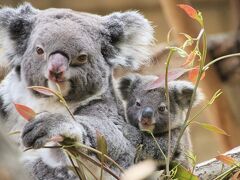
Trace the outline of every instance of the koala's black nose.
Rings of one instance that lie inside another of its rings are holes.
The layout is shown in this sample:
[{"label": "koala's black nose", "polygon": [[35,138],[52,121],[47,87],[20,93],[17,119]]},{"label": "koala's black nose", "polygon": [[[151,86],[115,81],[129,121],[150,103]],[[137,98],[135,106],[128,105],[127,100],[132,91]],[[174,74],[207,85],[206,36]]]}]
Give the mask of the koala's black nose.
[{"label": "koala's black nose", "polygon": [[60,82],[64,81],[65,77],[65,72],[67,71],[69,63],[68,58],[69,57],[67,57],[61,53],[54,53],[49,56],[48,65],[48,75],[49,79],[55,82]]},{"label": "koala's black nose", "polygon": [[142,112],[142,118],[146,118],[151,119],[153,117],[154,111],[151,107],[145,107]]}]

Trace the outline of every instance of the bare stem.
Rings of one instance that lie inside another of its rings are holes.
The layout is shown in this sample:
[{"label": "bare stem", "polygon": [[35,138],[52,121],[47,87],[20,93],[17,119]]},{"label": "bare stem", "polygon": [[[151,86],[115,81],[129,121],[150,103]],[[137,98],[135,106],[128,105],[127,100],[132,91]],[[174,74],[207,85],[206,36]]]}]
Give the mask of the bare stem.
[{"label": "bare stem", "polygon": [[85,177],[81,177],[81,176],[78,171],[78,170],[73,161],[70,155],[68,153],[68,157],[77,175],[79,179],[80,180],[86,180],[86,178]]},{"label": "bare stem", "polygon": [[204,31],[203,36],[203,40],[202,55],[199,70],[198,74],[194,88],[190,103],[183,125],[181,129],[180,134],[178,137],[176,144],[174,148],[173,154],[175,153],[179,145],[181,139],[188,125],[188,121],[193,104],[196,94],[197,89],[201,79],[201,77],[204,71],[204,66],[206,58],[207,49],[207,45],[206,34]]},{"label": "bare stem", "polygon": [[[90,157],[86,154],[80,151],[78,153],[85,158],[91,162],[99,167],[101,167],[101,163],[98,162]],[[103,166],[103,169],[111,175],[118,180],[120,180],[120,178],[111,170],[107,167],[105,166]],[[76,159],[78,159],[77,156]]]},{"label": "bare stem", "polygon": [[165,93],[167,102],[168,112],[168,120],[169,118],[168,125],[169,126],[168,129],[169,129],[168,134],[168,149],[167,158],[165,159],[166,161],[166,174],[169,178],[170,176],[170,162],[171,150],[170,152],[171,148],[171,128],[170,111],[170,102],[168,86],[168,71],[170,63],[171,58],[174,52],[174,50],[170,49],[170,51],[168,55],[166,63],[165,76]]},{"label": "bare stem", "polygon": [[[102,155],[102,152],[97,150],[93,148],[80,143],[76,143],[75,146],[75,147],[78,146],[84,148],[93,152],[97,154]],[[121,166],[108,156],[105,154],[104,153],[104,158],[105,158],[110,162],[114,164],[123,174],[124,170]]]},{"label": "bare stem", "polygon": [[232,167],[218,176],[212,180],[222,180],[223,179],[232,172],[236,169],[238,168],[238,166],[234,166]]},{"label": "bare stem", "polygon": [[[94,179],[98,180],[98,179],[94,174],[82,161],[77,161],[94,177]],[[66,150],[68,154],[69,152],[69,156],[72,156],[74,159],[75,157],[72,153],[67,150]]]},{"label": "bare stem", "polygon": [[102,180],[103,176],[103,172],[104,160],[104,153],[102,151],[101,158],[101,167],[100,180]]},{"label": "bare stem", "polygon": [[153,134],[152,132],[150,133],[154,140],[156,144],[164,158],[165,162],[167,158],[160,146]]},{"label": "bare stem", "polygon": [[209,67],[210,66],[215,63],[221,60],[222,60],[233,57],[240,56],[240,53],[232,53],[234,54],[230,54],[228,55],[222,56],[213,60],[204,66],[203,69],[204,71],[208,69]]}]

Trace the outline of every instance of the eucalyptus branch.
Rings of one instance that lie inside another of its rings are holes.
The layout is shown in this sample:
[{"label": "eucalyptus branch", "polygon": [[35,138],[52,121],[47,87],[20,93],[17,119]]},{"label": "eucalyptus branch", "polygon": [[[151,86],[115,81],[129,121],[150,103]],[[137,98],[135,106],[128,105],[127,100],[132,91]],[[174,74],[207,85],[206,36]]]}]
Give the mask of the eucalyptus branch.
[{"label": "eucalyptus branch", "polygon": [[167,158],[160,146],[153,134],[151,131],[150,133],[154,140],[156,144],[164,158],[165,162]]},{"label": "eucalyptus branch", "polygon": [[72,119],[76,121],[76,120],[72,112],[71,112],[69,107],[67,103],[62,94],[61,88],[60,87],[58,83],[56,83],[57,88],[58,90],[57,94],[60,95],[58,97],[60,101],[65,107],[69,113],[71,115]]},{"label": "eucalyptus branch", "polygon": [[[75,143],[74,145],[75,147],[78,146],[86,149],[91,151],[92,152],[96,153],[97,154],[102,155],[102,152],[97,150],[98,149],[95,149],[86,145],[79,143]],[[117,163],[111,158],[105,154],[104,153],[104,158],[105,158],[110,162],[114,164],[123,174],[124,170],[118,163]]]},{"label": "eucalyptus branch", "polygon": [[240,53],[232,53],[234,54],[230,54],[228,55],[222,56],[213,60],[204,66],[203,69],[205,71],[212,65],[217,62],[228,58],[240,56]]},{"label": "eucalyptus branch", "polygon": [[67,155],[76,173],[79,179],[80,180],[86,180],[86,178],[87,177],[83,176],[80,175],[78,170],[72,159],[70,155],[69,154]]},{"label": "eucalyptus branch", "polygon": [[[91,158],[91,157],[84,153],[80,151],[78,153],[83,157],[90,161],[92,163],[98,166],[99,167],[101,167],[101,163],[100,163],[97,161]],[[103,169],[111,175],[118,180],[120,180],[120,179],[112,170],[105,166],[103,166]],[[80,159],[77,157],[76,157],[75,156],[76,160]]]},{"label": "eucalyptus branch", "polygon": [[214,95],[212,97],[208,102],[208,103],[201,108],[189,121],[188,119],[188,124],[189,124],[195,119],[206,109],[211,105],[212,105],[215,100],[223,93],[221,92],[223,91],[219,90],[217,91],[216,91]]},{"label": "eucalyptus branch", "polygon": [[204,70],[203,68],[205,63],[207,50],[207,45],[206,34],[204,30],[203,35],[203,40],[202,55],[200,63],[199,71],[198,74],[194,88],[190,103],[183,125],[181,129],[180,134],[178,137],[176,144],[174,148],[173,154],[175,153],[179,145],[181,139],[188,125],[188,121],[192,107],[193,107],[193,103],[195,98],[197,89],[201,79],[202,73],[203,75]]},{"label": "eucalyptus branch", "polygon": [[[58,148],[62,148],[64,146],[44,146],[40,148],[47,148],[51,149]],[[24,149],[23,152],[24,152],[34,149],[33,147],[31,147]]]},{"label": "eucalyptus branch", "polygon": [[234,166],[224,172],[212,180],[221,180],[225,178],[236,169],[239,168],[238,166],[234,165]]},{"label": "eucalyptus branch", "polygon": [[[87,170],[94,178],[94,179],[98,180],[98,179],[94,174],[82,161],[78,161],[86,170],[87,168]],[[67,150],[66,149],[66,153],[70,156],[74,158],[76,157],[72,154],[72,153]]]},{"label": "eucalyptus branch", "polygon": [[171,151],[170,153],[171,147],[171,127],[172,125],[170,119],[170,102],[168,86],[168,71],[170,63],[171,58],[175,50],[171,49],[170,50],[170,51],[168,55],[166,63],[165,76],[165,94],[167,102],[168,114],[168,120],[169,118],[168,125],[169,127],[167,128],[169,129],[168,132],[168,149],[167,158],[165,159],[166,161],[166,175],[169,176],[170,176],[170,161]]}]

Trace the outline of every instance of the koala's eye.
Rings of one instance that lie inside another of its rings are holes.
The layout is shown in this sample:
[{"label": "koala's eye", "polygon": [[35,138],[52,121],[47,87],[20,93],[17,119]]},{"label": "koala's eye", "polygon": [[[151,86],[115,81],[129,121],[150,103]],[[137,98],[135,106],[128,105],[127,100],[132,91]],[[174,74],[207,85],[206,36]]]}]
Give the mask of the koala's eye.
[{"label": "koala's eye", "polygon": [[77,58],[78,59],[73,60],[71,63],[72,66],[79,66],[88,62],[88,55],[84,53],[80,54]]},{"label": "koala's eye", "polygon": [[44,54],[44,50],[42,48],[38,47],[36,49],[37,54],[41,55]]},{"label": "koala's eye", "polygon": [[88,55],[86,54],[81,54],[77,59],[78,63],[81,64],[85,64],[88,60]]},{"label": "koala's eye", "polygon": [[141,105],[140,101],[138,99],[136,102],[136,106],[140,107]]},{"label": "koala's eye", "polygon": [[166,106],[161,105],[161,106],[158,107],[159,112],[164,112],[166,110]]}]

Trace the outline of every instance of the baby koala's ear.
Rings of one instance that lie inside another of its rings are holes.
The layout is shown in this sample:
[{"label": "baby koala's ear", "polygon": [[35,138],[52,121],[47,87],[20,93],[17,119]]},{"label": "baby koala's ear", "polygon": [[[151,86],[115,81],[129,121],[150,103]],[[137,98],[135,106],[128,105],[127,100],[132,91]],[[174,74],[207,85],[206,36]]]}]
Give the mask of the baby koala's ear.
[{"label": "baby koala's ear", "polygon": [[128,100],[128,99],[131,95],[131,94],[138,83],[139,82],[140,84],[140,77],[139,77],[136,75],[127,75],[129,76],[122,77],[119,81],[118,85],[118,89],[123,100]]},{"label": "baby koala's ear", "polygon": [[[187,108],[189,107],[191,100],[194,88],[194,86],[191,82],[185,81],[171,81],[173,82],[169,82],[169,88],[171,95],[175,101],[180,107]],[[204,98],[204,96],[200,89],[198,88],[196,92],[196,94],[193,102],[193,106],[195,106],[201,102]]]}]

